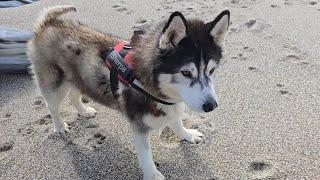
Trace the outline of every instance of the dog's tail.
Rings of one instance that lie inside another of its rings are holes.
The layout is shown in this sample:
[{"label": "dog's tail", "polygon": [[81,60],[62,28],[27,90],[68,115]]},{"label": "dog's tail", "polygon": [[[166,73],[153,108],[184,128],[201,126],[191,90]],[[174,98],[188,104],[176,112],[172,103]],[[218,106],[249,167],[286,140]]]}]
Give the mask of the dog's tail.
[{"label": "dog's tail", "polygon": [[72,6],[56,6],[48,8],[43,11],[42,15],[38,21],[37,26],[38,29],[43,29],[47,26],[49,26],[55,22],[59,16],[68,12],[74,11],[75,13],[76,9],[76,8]]}]

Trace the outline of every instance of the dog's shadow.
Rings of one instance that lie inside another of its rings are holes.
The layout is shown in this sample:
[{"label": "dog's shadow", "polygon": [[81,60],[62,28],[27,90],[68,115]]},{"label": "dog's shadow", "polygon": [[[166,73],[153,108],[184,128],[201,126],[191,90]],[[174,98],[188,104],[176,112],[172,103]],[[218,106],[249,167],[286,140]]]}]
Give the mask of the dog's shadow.
[{"label": "dog's shadow", "polygon": [[[180,155],[171,159],[169,160],[171,161],[161,162],[159,163],[159,167],[158,169],[164,174],[165,174],[168,179],[191,179],[212,180],[217,179],[215,175],[214,169],[210,169],[210,166],[208,162],[203,160],[207,158],[201,158],[197,151],[200,148],[183,141],[179,144],[180,145],[171,151],[173,151],[172,155],[175,156],[174,154],[180,153]],[[198,144],[200,145],[195,145],[197,146],[201,146],[204,144]]]},{"label": "dog's shadow", "polygon": [[64,136],[62,139],[69,154],[74,168],[79,178],[84,179],[140,179],[142,173],[138,167],[137,159],[136,159],[134,154],[127,148],[123,147],[116,141],[114,137],[106,136],[105,143],[94,149],[90,149],[86,147],[83,147],[73,142],[73,137],[68,136]]},{"label": "dog's shadow", "polygon": [[[62,137],[66,148],[69,153],[76,172],[81,179],[142,179],[142,173],[139,167],[138,161],[134,150],[125,147],[117,142],[117,137],[107,136],[105,140],[106,142],[100,146],[95,150],[89,150],[74,143],[73,144],[72,137]],[[187,143],[182,142],[177,148],[180,154],[179,157],[170,158],[169,161],[156,163],[159,164],[158,170],[162,172],[167,179],[216,179],[211,169],[208,169],[209,166],[207,162],[203,161],[195,151],[195,149]],[[175,152],[171,154],[174,156]]]}]

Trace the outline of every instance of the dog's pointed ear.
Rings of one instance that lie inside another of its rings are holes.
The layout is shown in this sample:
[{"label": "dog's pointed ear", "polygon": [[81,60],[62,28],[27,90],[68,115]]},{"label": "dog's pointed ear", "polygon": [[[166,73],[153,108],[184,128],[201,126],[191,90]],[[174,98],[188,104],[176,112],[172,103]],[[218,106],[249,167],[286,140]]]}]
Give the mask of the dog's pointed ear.
[{"label": "dog's pointed ear", "polygon": [[222,46],[225,38],[227,34],[229,26],[230,18],[230,12],[229,10],[225,10],[217,16],[215,20],[211,22],[205,24],[206,29],[212,37],[217,45]]},{"label": "dog's pointed ear", "polygon": [[166,23],[162,31],[159,42],[159,47],[162,49],[166,49],[171,47],[175,47],[187,34],[187,23],[185,17],[179,12],[177,11],[172,13],[169,19]]}]

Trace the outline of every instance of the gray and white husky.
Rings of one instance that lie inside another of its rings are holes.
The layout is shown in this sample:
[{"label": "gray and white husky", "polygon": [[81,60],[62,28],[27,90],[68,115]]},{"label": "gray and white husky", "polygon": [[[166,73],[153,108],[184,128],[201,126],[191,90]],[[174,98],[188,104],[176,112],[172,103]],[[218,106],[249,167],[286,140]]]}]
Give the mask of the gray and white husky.
[{"label": "gray and white husky", "polygon": [[143,89],[155,97],[164,101],[175,103],[171,105],[165,105],[151,99],[130,87],[120,84],[116,98],[110,90],[110,72],[101,56],[101,52],[113,48],[121,39],[115,36],[100,33],[78,22],[60,19],[59,16],[67,12],[76,11],[76,7],[66,6],[49,8],[43,15],[38,24],[33,38],[28,44],[28,55],[32,64],[31,68],[51,115],[55,132],[64,133],[69,131],[68,125],[63,121],[60,112],[61,105],[66,96],[69,96],[79,115],[92,118],[97,113],[94,109],[83,104],[80,96],[85,95],[106,106],[121,111],[128,119],[132,127],[134,141],[140,166],[143,172],[143,179],[164,179],[163,175],[158,171],[153,161],[149,139],[149,134],[166,126],[171,127],[177,136],[192,143],[201,141],[204,135],[195,129],[186,129],[183,125],[181,118],[185,104],[192,109],[201,112],[209,112],[215,109],[218,105],[213,83],[213,72],[218,67],[222,54],[222,46],[229,27],[230,11],[224,11],[212,21],[207,23],[197,19],[187,19],[179,12],[172,13],[168,20],[160,23],[146,30],[134,34],[130,42],[134,59],[133,70],[137,81]]}]

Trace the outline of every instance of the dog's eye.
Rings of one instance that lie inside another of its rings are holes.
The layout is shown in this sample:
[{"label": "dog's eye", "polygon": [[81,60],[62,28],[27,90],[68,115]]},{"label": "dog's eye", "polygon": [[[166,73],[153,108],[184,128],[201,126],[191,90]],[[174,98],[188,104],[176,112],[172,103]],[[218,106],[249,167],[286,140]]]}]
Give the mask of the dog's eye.
[{"label": "dog's eye", "polygon": [[180,72],[182,73],[182,75],[189,78],[192,78],[192,73],[190,71],[184,70]]},{"label": "dog's eye", "polygon": [[214,73],[215,68],[212,68],[209,72],[210,75],[212,75],[213,71]]}]

